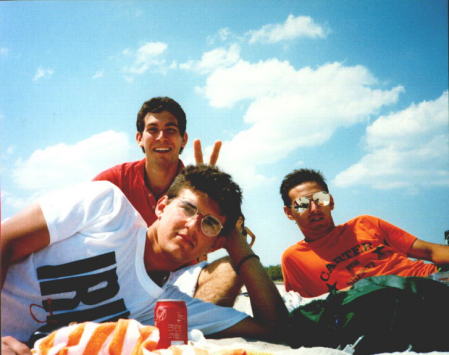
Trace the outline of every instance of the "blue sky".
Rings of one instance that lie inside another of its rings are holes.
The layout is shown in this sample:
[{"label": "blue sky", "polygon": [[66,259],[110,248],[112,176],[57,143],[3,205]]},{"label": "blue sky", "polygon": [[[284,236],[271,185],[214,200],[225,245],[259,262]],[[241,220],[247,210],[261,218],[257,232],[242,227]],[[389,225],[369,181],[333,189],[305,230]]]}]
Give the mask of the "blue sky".
[{"label": "blue sky", "polygon": [[[303,237],[296,226],[284,216],[279,190],[282,178],[293,169],[304,167],[322,170],[327,179],[336,202],[334,217],[337,224],[361,214],[375,215],[399,226],[425,240],[442,244],[444,231],[449,229],[448,64],[448,0],[342,1],[321,0],[207,1],[203,0],[165,1],[94,1],[0,1],[0,94],[2,219],[11,216],[46,191],[90,179],[103,169],[122,162],[140,159],[143,155],[134,142],[136,113],[144,101],[154,96],[169,96],[177,100],[187,112],[189,143],[199,137],[208,151],[216,139],[224,141],[218,165],[232,174],[244,191],[244,210],[248,225],[258,237],[254,248],[266,266],[278,264],[283,250]],[[187,163],[193,162],[190,143],[181,158]]]}]

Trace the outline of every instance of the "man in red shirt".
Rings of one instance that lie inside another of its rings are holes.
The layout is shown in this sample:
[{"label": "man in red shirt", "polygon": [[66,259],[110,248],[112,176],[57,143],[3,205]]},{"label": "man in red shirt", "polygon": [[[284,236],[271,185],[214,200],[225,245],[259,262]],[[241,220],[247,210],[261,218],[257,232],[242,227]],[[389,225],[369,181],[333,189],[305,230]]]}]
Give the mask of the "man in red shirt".
[{"label": "man in red shirt", "polygon": [[[180,105],[173,99],[166,97],[155,97],[144,103],[137,115],[136,128],[137,128],[136,139],[137,143],[141,148],[145,155],[142,160],[120,164],[104,171],[97,175],[93,180],[106,180],[110,181],[119,187],[150,226],[156,218],[155,211],[156,202],[167,190],[184,165],[179,156],[188,141],[188,136],[186,132],[186,115]],[[194,146],[197,163],[202,163],[202,156],[200,142],[196,141]],[[221,142],[216,142],[210,164],[215,165],[220,148]]]},{"label": "man in red shirt", "polygon": [[[304,239],[286,249],[282,256],[282,269],[286,291],[293,290],[305,297],[315,297],[334,289],[346,289],[359,280],[365,277],[393,274],[401,276],[428,276],[439,271],[439,266],[449,265],[449,246],[432,243],[422,240],[391,224],[378,218],[366,215],[357,217],[341,225],[335,225],[332,215],[335,202],[321,173],[315,170],[302,169],[294,171],[286,176],[281,185],[280,191],[284,204],[284,211],[287,217],[295,222],[304,235]],[[432,261],[428,264],[422,260]]]},{"label": "man in red shirt", "polygon": [[[155,97],[143,103],[137,115],[136,126],[137,130],[136,141],[146,156],[142,160],[120,164],[104,171],[97,175],[93,180],[108,180],[120,188],[128,199],[141,215],[149,226],[157,219],[155,212],[157,202],[165,193],[184,165],[179,156],[188,141],[188,136],[186,130],[186,115],[179,103],[168,97]],[[232,305],[240,289],[241,284],[227,258],[222,258],[211,263],[204,268],[199,277],[198,286],[195,297],[222,305]],[[198,164],[203,163],[200,141],[196,140],[194,144],[195,159]],[[210,165],[215,165],[222,142],[216,142],[210,160]],[[186,260],[186,264],[191,264],[200,260]],[[206,259],[205,255],[202,259]]]}]

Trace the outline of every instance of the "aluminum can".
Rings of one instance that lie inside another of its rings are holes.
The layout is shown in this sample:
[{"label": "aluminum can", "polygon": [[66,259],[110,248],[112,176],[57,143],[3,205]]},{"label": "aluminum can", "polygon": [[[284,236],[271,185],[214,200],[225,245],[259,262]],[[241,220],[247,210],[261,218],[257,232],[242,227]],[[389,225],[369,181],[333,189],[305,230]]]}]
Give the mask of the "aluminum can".
[{"label": "aluminum can", "polygon": [[181,300],[167,299],[157,301],[154,311],[155,326],[159,329],[160,335],[158,346],[158,348],[167,348],[173,345],[187,344],[187,333],[188,329],[187,318],[187,308],[185,302]]}]

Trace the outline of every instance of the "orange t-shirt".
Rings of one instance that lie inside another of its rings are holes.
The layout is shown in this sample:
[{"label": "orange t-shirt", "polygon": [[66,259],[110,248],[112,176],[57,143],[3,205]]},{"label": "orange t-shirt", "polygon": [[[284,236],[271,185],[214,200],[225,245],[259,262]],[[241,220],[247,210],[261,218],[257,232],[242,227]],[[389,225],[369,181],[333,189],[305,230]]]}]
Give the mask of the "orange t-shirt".
[{"label": "orange t-shirt", "polygon": [[341,225],[337,226],[326,236],[316,241],[311,242],[301,241],[287,248],[282,255],[282,269],[286,291],[293,290],[298,292],[305,297],[314,297],[328,292],[332,289],[342,289],[352,285],[357,281],[365,277],[393,274],[401,276],[427,276],[439,270],[434,264],[408,258],[407,253],[417,238],[403,230],[387,222],[373,216],[359,216]]}]

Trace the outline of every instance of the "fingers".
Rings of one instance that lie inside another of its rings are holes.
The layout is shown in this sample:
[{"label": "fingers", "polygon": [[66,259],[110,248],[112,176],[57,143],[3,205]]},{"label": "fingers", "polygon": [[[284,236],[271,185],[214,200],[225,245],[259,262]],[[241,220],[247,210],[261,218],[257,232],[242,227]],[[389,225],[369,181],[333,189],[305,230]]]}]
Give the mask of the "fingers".
[{"label": "fingers", "polygon": [[[195,161],[197,165],[202,164],[204,163],[202,149],[201,145],[201,141],[199,139],[195,139],[193,143],[194,147],[194,155]],[[212,165],[216,165],[216,163],[218,159],[220,150],[222,145],[222,141],[216,141],[214,144],[212,152],[210,157],[209,164]]]},{"label": "fingers", "polygon": [[209,164],[212,165],[216,165],[217,159],[218,161],[219,153],[221,148],[222,142],[220,141],[216,141],[214,145],[212,153],[211,152],[210,160]]},{"label": "fingers", "polygon": [[[251,246],[254,242],[254,234],[250,231],[251,234],[250,237],[252,240],[250,241],[247,233],[244,234],[242,229],[241,222],[237,220],[235,227],[224,237],[225,243],[223,247],[225,248],[232,260],[237,260],[243,256],[251,253]],[[243,226],[245,233],[248,229]]]},{"label": "fingers", "polygon": [[[256,237],[254,233],[247,227],[244,224],[244,218],[245,217],[241,216],[237,219],[236,223],[236,227],[239,232],[244,236],[247,241],[249,246],[252,247],[255,241]],[[249,236],[249,240],[248,242],[248,238]]]},{"label": "fingers", "polygon": [[194,147],[194,155],[195,161],[197,165],[202,164],[203,164],[203,157],[201,145],[201,141],[199,139],[195,139],[193,143]]},{"label": "fingers", "polygon": [[31,355],[31,351],[30,350],[27,346],[16,339],[10,336],[4,336],[6,337],[2,337],[1,352],[2,354],[7,355],[13,355],[17,354],[24,355]]},{"label": "fingers", "polygon": [[251,231],[251,229],[247,227],[244,223],[244,217],[240,216],[237,220],[235,224],[235,229],[238,235],[242,236],[243,238],[250,247],[252,247],[254,243],[256,238],[255,234]]}]

